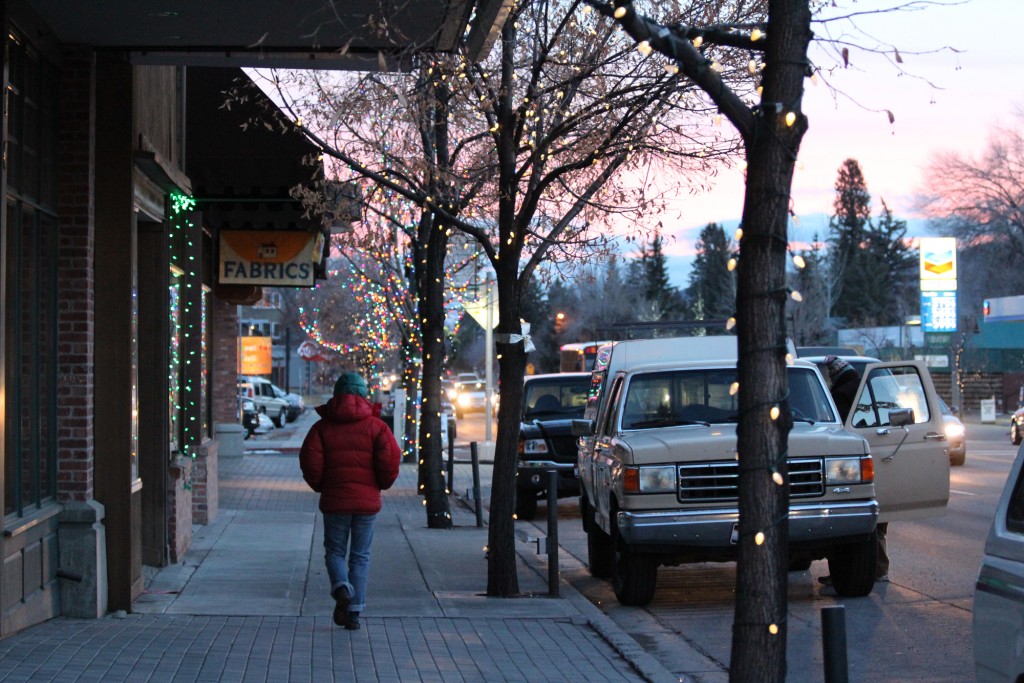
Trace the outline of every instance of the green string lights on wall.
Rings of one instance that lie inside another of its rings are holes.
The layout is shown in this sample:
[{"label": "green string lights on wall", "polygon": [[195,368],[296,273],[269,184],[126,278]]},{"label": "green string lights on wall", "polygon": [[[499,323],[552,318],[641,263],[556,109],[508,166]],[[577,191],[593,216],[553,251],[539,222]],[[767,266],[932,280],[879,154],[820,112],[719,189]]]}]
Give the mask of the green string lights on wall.
[{"label": "green string lights on wall", "polygon": [[[200,394],[195,384],[202,381],[201,353],[203,354],[205,321],[200,318],[197,330],[196,306],[205,317],[205,309],[202,305],[202,289],[198,271],[196,234],[196,227],[188,215],[196,207],[196,199],[183,194],[173,192],[170,196],[169,236],[169,260],[171,275],[169,289],[170,357],[168,381],[169,385],[170,442],[178,445],[175,454],[196,459],[198,444],[202,437],[199,416]],[[186,490],[191,490],[191,481],[188,477],[183,485]]]}]

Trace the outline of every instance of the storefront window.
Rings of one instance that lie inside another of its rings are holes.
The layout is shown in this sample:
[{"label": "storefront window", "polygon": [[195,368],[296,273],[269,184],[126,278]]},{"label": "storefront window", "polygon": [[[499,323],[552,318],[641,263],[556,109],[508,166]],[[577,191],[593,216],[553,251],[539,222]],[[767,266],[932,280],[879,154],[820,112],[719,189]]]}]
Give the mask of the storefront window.
[{"label": "storefront window", "polygon": [[[7,201],[4,219],[7,232],[5,346],[7,416],[4,449],[4,514],[25,515],[56,496],[57,404],[57,273],[58,223],[56,215],[56,70],[13,31],[5,44],[8,79],[5,106],[7,132],[5,156],[7,167]],[[71,411],[76,400],[86,400],[74,387],[63,387]]]},{"label": "storefront window", "polygon": [[7,438],[5,458],[5,514],[22,514],[55,496],[56,476],[56,384],[57,380],[56,343],[56,261],[57,223],[53,217],[25,207],[20,210],[8,204],[7,219],[10,241],[7,265],[8,282],[7,333],[7,377],[8,407]]}]

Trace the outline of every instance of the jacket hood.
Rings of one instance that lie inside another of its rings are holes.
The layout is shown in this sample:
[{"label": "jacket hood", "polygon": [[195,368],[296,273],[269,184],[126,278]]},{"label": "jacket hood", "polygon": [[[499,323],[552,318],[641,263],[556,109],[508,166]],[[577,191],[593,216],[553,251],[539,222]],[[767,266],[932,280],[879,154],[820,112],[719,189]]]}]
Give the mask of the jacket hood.
[{"label": "jacket hood", "polygon": [[322,418],[334,422],[353,422],[373,416],[380,417],[382,406],[377,403],[372,403],[367,399],[355,394],[341,394],[330,399],[327,403],[316,408],[316,412]]}]

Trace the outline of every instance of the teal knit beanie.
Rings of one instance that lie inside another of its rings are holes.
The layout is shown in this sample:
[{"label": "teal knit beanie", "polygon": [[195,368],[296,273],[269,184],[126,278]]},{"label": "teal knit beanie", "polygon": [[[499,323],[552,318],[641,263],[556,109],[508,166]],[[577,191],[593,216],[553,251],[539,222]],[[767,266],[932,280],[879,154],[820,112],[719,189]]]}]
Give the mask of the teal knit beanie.
[{"label": "teal knit beanie", "polygon": [[334,390],[334,395],[353,394],[366,398],[368,397],[368,388],[366,382],[358,373],[352,372],[344,372],[340,376],[335,385]]}]

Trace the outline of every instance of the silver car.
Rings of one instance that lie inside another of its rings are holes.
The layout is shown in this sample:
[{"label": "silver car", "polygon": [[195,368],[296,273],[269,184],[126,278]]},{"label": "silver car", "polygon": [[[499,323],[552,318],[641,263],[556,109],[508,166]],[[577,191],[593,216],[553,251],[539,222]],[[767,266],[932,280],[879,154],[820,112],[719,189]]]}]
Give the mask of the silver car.
[{"label": "silver car", "polygon": [[1020,681],[1024,675],[1024,599],[1024,447],[1018,452],[997,507],[994,519],[987,538],[975,590],[973,614],[973,644],[977,682],[982,683],[1001,681]]}]

